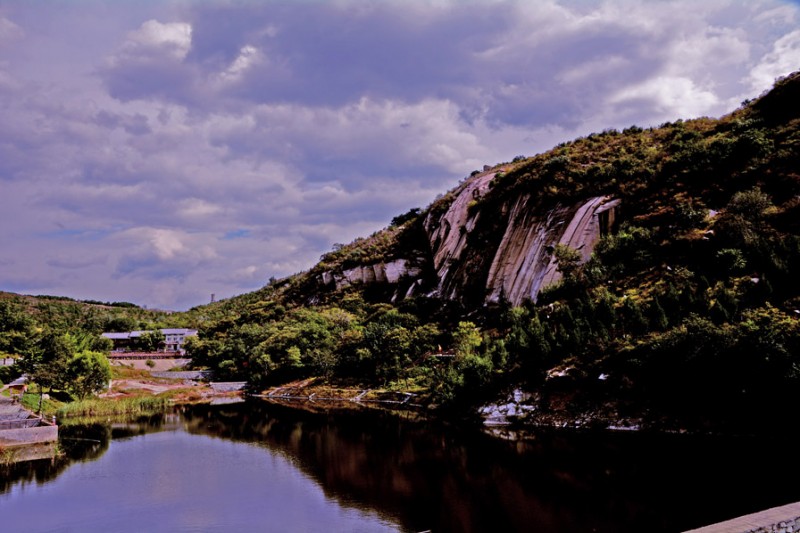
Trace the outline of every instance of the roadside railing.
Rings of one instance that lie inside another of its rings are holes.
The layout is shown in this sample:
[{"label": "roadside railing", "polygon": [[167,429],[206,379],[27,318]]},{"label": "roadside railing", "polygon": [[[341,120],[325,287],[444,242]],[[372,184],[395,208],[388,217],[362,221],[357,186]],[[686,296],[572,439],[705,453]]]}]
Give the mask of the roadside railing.
[{"label": "roadside railing", "polygon": [[32,418],[23,418],[0,420],[0,430],[13,429],[23,429],[37,427],[43,423],[43,419],[40,417],[36,417]]},{"label": "roadside railing", "polygon": [[113,360],[126,360],[167,359],[186,358],[181,353],[176,351],[166,352],[113,352],[112,350],[108,357]]}]

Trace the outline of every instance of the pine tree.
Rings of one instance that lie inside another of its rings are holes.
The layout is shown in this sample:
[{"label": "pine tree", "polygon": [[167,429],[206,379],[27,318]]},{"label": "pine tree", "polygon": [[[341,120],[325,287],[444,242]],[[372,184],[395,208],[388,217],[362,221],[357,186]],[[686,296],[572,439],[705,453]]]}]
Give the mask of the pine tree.
[{"label": "pine tree", "polygon": [[660,304],[658,296],[655,296],[650,303],[648,310],[648,314],[651,328],[661,331],[666,330],[669,326],[669,321],[664,310]]}]

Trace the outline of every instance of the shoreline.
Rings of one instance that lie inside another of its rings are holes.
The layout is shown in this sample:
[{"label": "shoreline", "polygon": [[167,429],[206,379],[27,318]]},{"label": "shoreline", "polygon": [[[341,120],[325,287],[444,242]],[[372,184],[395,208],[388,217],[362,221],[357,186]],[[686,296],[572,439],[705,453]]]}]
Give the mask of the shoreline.
[{"label": "shoreline", "polygon": [[[239,401],[252,397],[278,404],[317,411],[332,409],[371,408],[414,413],[425,418],[448,418],[454,422],[475,427],[503,439],[525,438],[541,431],[554,430],[676,434],[700,436],[760,436],[770,433],[761,427],[730,423],[722,425],[662,416],[654,417],[649,412],[620,414],[618,405],[612,402],[594,406],[573,407],[568,398],[561,398],[556,407],[542,408],[539,396],[515,390],[489,404],[467,411],[440,410],[431,400],[427,390],[391,390],[356,382],[329,381],[319,376],[286,382],[252,392],[243,390],[244,382],[235,382],[241,390],[230,390],[218,385],[226,382],[208,382],[195,379],[163,377],[167,372],[158,372],[142,364],[114,365],[116,375],[108,391],[96,398],[109,407],[118,400],[130,401],[134,398],[152,398],[154,402],[160,399],[174,405],[212,404]],[[173,372],[185,365],[169,367]]]}]

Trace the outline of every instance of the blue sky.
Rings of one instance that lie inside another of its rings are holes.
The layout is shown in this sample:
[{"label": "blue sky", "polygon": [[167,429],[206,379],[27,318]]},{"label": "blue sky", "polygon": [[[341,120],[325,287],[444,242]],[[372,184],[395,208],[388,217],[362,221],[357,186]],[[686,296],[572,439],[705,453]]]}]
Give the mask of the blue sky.
[{"label": "blue sky", "polygon": [[426,0],[236,1],[60,2],[0,0],[0,290],[104,300],[125,300],[152,307],[180,309],[256,289],[272,278],[308,269],[332,244],[371,234],[411,207],[424,207],[474,169],[546,150],[562,141],[604,129],[656,125],[673,119],[722,115],[770,87],[776,77],[800,69],[800,5],[786,1],[582,1]]}]

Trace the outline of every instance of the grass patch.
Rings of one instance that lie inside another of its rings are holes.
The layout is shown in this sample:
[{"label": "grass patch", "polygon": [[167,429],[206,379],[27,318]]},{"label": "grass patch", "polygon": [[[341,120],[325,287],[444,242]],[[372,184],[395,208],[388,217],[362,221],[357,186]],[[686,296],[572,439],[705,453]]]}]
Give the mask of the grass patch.
[{"label": "grass patch", "polygon": [[169,390],[159,394],[157,398],[162,398],[180,403],[193,403],[201,401],[205,399],[202,391],[198,390],[196,387],[183,387]]},{"label": "grass patch", "polygon": [[[24,393],[21,399],[21,404],[26,408],[38,414],[40,396],[38,391],[34,392],[29,391],[29,392]],[[42,411],[43,415],[50,416],[56,413],[56,412],[63,404],[63,403],[51,397],[43,400],[42,405]]]},{"label": "grass patch", "polygon": [[5,465],[9,465],[15,462],[15,450],[11,448],[0,445],[0,464]]},{"label": "grass patch", "polygon": [[111,375],[112,379],[139,379],[143,378],[150,379],[151,375],[149,370],[140,369],[136,369],[130,366],[122,365],[111,365]]},{"label": "grass patch", "polygon": [[87,416],[99,416],[129,414],[149,414],[165,410],[169,405],[169,399],[165,397],[148,397],[135,397],[111,399],[91,399],[73,402],[62,406],[56,413],[58,418]]}]

